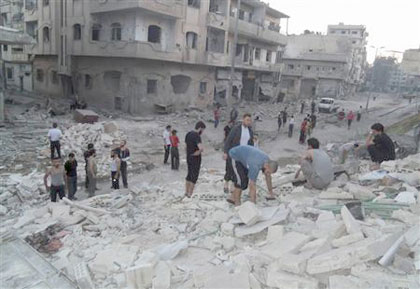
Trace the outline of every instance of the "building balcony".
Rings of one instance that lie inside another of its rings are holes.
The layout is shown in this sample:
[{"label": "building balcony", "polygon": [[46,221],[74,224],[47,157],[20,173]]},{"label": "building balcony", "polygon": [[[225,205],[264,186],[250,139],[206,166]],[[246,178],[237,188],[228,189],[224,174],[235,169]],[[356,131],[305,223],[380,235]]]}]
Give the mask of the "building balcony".
[{"label": "building balcony", "polygon": [[3,58],[4,61],[9,62],[28,62],[29,60],[28,55],[23,53],[10,53],[8,54],[4,54],[2,58]]},{"label": "building balcony", "polygon": [[128,10],[132,11],[137,9],[142,10],[146,12],[158,15],[162,17],[175,18],[182,18],[184,14],[184,1],[180,0],[149,0],[131,1],[109,0],[90,0],[90,13],[94,14],[97,13],[107,13],[111,12]]},{"label": "building balcony", "polygon": [[226,18],[226,16],[210,12],[207,15],[207,25],[214,28],[226,30],[228,26],[227,16]]},{"label": "building balcony", "polygon": [[[277,45],[281,45],[285,46],[287,43],[287,37],[284,35],[265,27],[249,22],[241,20],[238,20],[238,34],[242,36],[272,44]],[[229,22],[229,31],[234,34],[235,27],[235,23],[236,19],[234,17],[230,17]]]}]

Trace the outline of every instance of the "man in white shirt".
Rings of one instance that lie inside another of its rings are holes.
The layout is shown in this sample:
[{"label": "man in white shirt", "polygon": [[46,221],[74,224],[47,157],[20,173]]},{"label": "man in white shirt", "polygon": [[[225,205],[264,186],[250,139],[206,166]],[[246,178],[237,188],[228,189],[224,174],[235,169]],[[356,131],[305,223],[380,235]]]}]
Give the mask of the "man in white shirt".
[{"label": "man in white shirt", "polygon": [[294,121],[294,116],[292,115],[289,121],[289,125],[288,136],[290,139],[293,135],[294,124],[295,120]]},{"label": "man in white shirt", "polygon": [[59,158],[61,158],[60,143],[60,139],[62,135],[62,134],[61,130],[57,128],[57,123],[53,123],[53,128],[51,128],[48,132],[48,137],[50,141],[51,157],[52,160],[54,157],[54,152],[56,149],[58,157]]},{"label": "man in white shirt", "polygon": [[171,145],[170,136],[171,131],[171,127],[169,124],[164,131],[163,133],[164,149],[165,150],[164,157],[164,164],[168,164],[168,160],[170,152]]}]

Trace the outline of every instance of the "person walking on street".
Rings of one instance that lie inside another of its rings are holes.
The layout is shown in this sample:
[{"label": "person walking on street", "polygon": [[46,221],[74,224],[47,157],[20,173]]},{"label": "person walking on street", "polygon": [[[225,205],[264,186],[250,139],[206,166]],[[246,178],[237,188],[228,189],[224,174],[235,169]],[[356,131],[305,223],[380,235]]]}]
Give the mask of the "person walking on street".
[{"label": "person walking on street", "polygon": [[121,161],[119,157],[117,152],[114,149],[111,153],[112,162],[111,163],[111,173],[112,187],[114,190],[119,189],[119,180],[121,169]]},{"label": "person walking on street", "polygon": [[170,139],[171,126],[169,125],[168,124],[163,133],[164,149],[165,153],[164,154],[164,164],[167,164],[170,152],[170,148],[171,144]]},{"label": "person walking on street", "polygon": [[53,128],[51,128],[48,132],[48,137],[50,141],[51,159],[53,159],[55,154],[55,151],[57,151],[58,158],[61,158],[60,141],[61,136],[62,138],[62,134],[61,130],[57,128],[57,123],[53,123]]},{"label": "person walking on street", "polygon": [[349,131],[350,130],[353,119],[354,121],[355,116],[352,110],[351,109],[347,115],[348,127]]},{"label": "person walking on street", "polygon": [[295,119],[294,121],[294,117],[292,114],[291,117],[289,121],[288,136],[290,138],[292,138],[293,134]]},{"label": "person walking on street", "polygon": [[304,113],[305,103],[304,101],[301,102],[301,106],[300,113],[303,114]]},{"label": "person walking on street", "polygon": [[96,151],[97,150],[93,149],[91,150],[90,151],[90,155],[88,159],[88,177],[89,181],[88,192],[88,197],[93,197],[95,194],[97,178],[97,172],[96,155]]},{"label": "person walking on street", "polygon": [[203,151],[203,147],[202,143],[201,136],[207,126],[202,121],[198,121],[195,126],[195,130],[191,131],[185,136],[187,164],[188,172],[186,179],[186,188],[185,197],[191,198],[194,190],[194,187],[198,179],[200,171],[201,163],[201,155]]},{"label": "person walking on street", "polygon": [[170,137],[171,143],[171,169],[174,170],[178,170],[179,168],[179,152],[178,147],[179,143],[179,139],[177,135],[177,131],[173,129],[172,134]]},{"label": "person walking on street", "polygon": [[77,190],[77,168],[78,164],[75,158],[75,156],[73,152],[68,155],[69,159],[69,160],[65,161],[64,168],[66,172],[67,185],[68,193],[68,198],[71,200],[76,200],[75,194]]},{"label": "person walking on street", "polygon": [[120,147],[117,151],[119,158],[120,156],[121,163],[120,170],[124,188],[128,188],[127,166],[127,162],[130,158],[130,152],[126,145],[126,140],[122,140],[120,146]]},{"label": "person walking on street", "polygon": [[238,112],[235,106],[234,106],[231,111],[230,114],[230,121],[234,126],[238,117]]},{"label": "person walking on street", "polygon": [[299,143],[302,144],[304,144],[306,139],[306,135],[307,125],[308,123],[306,117],[301,124],[300,131]]},{"label": "person walking on street", "polygon": [[88,169],[88,160],[90,156],[91,152],[94,148],[94,144],[93,143],[89,143],[87,147],[87,151],[86,151],[83,153],[85,162],[85,187],[87,190],[89,186]]},{"label": "person walking on street", "polygon": [[362,106],[360,106],[358,111],[357,112],[357,121],[358,123],[361,119],[362,111],[363,110]]},{"label": "person walking on street", "polygon": [[288,114],[287,111],[287,107],[285,107],[282,113],[283,113],[282,115],[282,119],[283,125],[284,127],[287,123]]},{"label": "person walking on street", "polygon": [[214,112],[214,127],[217,128],[219,124],[220,120],[220,108],[219,104],[217,104],[215,109]]},{"label": "person walking on street", "polygon": [[[44,179],[44,183],[47,193],[49,190],[51,202],[57,202],[57,194],[61,200],[65,195],[65,188],[66,176],[65,171],[61,163],[61,159],[57,157],[52,159],[52,167],[45,172]],[[51,177],[51,184],[52,185],[48,186],[48,177]]]},{"label": "person walking on street", "polygon": [[281,112],[278,116],[277,122],[278,124],[278,133],[279,133],[282,126],[282,116]]}]

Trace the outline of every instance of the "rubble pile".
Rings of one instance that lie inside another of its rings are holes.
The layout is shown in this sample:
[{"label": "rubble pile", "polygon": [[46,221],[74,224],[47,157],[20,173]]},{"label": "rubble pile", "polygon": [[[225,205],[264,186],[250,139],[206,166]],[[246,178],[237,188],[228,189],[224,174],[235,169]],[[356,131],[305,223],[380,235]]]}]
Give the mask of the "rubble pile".
[{"label": "rubble pile", "polygon": [[[324,191],[311,190],[301,186],[295,187],[292,183],[296,166],[288,165],[272,177],[278,197],[276,201],[266,201],[264,189],[259,189],[257,205],[249,202],[245,193],[241,207],[233,208],[227,203],[223,191],[223,171],[204,170],[192,199],[183,199],[183,182],[179,181],[163,186],[152,185],[144,182],[139,185],[80,201],[63,200],[57,204],[41,199],[36,207],[26,201],[14,209],[14,214],[7,214],[1,226],[1,232],[13,231],[43,253],[53,265],[64,272],[82,288],[121,288],[328,288],[332,289],[351,288],[419,288],[420,250],[419,212],[420,153],[400,160],[383,163],[382,170],[371,172],[367,170],[368,162],[360,162],[360,172],[349,176],[341,175]],[[106,142],[106,138],[96,139],[93,129],[87,141]],[[10,210],[8,199],[2,196],[1,201],[6,210]],[[66,133],[66,138],[77,134],[78,129]]]}]

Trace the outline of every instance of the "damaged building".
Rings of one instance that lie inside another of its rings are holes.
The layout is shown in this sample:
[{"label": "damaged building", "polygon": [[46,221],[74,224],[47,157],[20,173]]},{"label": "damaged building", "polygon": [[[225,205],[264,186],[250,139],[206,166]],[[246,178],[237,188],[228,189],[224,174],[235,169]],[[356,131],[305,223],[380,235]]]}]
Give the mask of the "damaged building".
[{"label": "damaged building", "polygon": [[76,95],[90,105],[137,114],[149,111],[156,105],[165,106],[185,107],[190,105],[204,107],[213,104],[215,99],[221,103],[225,101],[229,75],[230,59],[229,54],[233,48],[234,17],[239,13],[239,37],[236,53],[236,64],[238,69],[235,75],[232,94],[237,97],[252,100],[261,95],[272,98],[276,93],[273,87],[279,79],[282,48],[286,43],[286,37],[280,33],[280,19],[288,17],[259,1],[244,1],[239,12],[234,1],[201,1],[197,0],[139,1],[94,0],[90,1],[55,1],[25,0],[25,31],[37,40],[37,44],[27,47],[29,53],[34,56],[34,90],[47,96],[72,98]]}]

